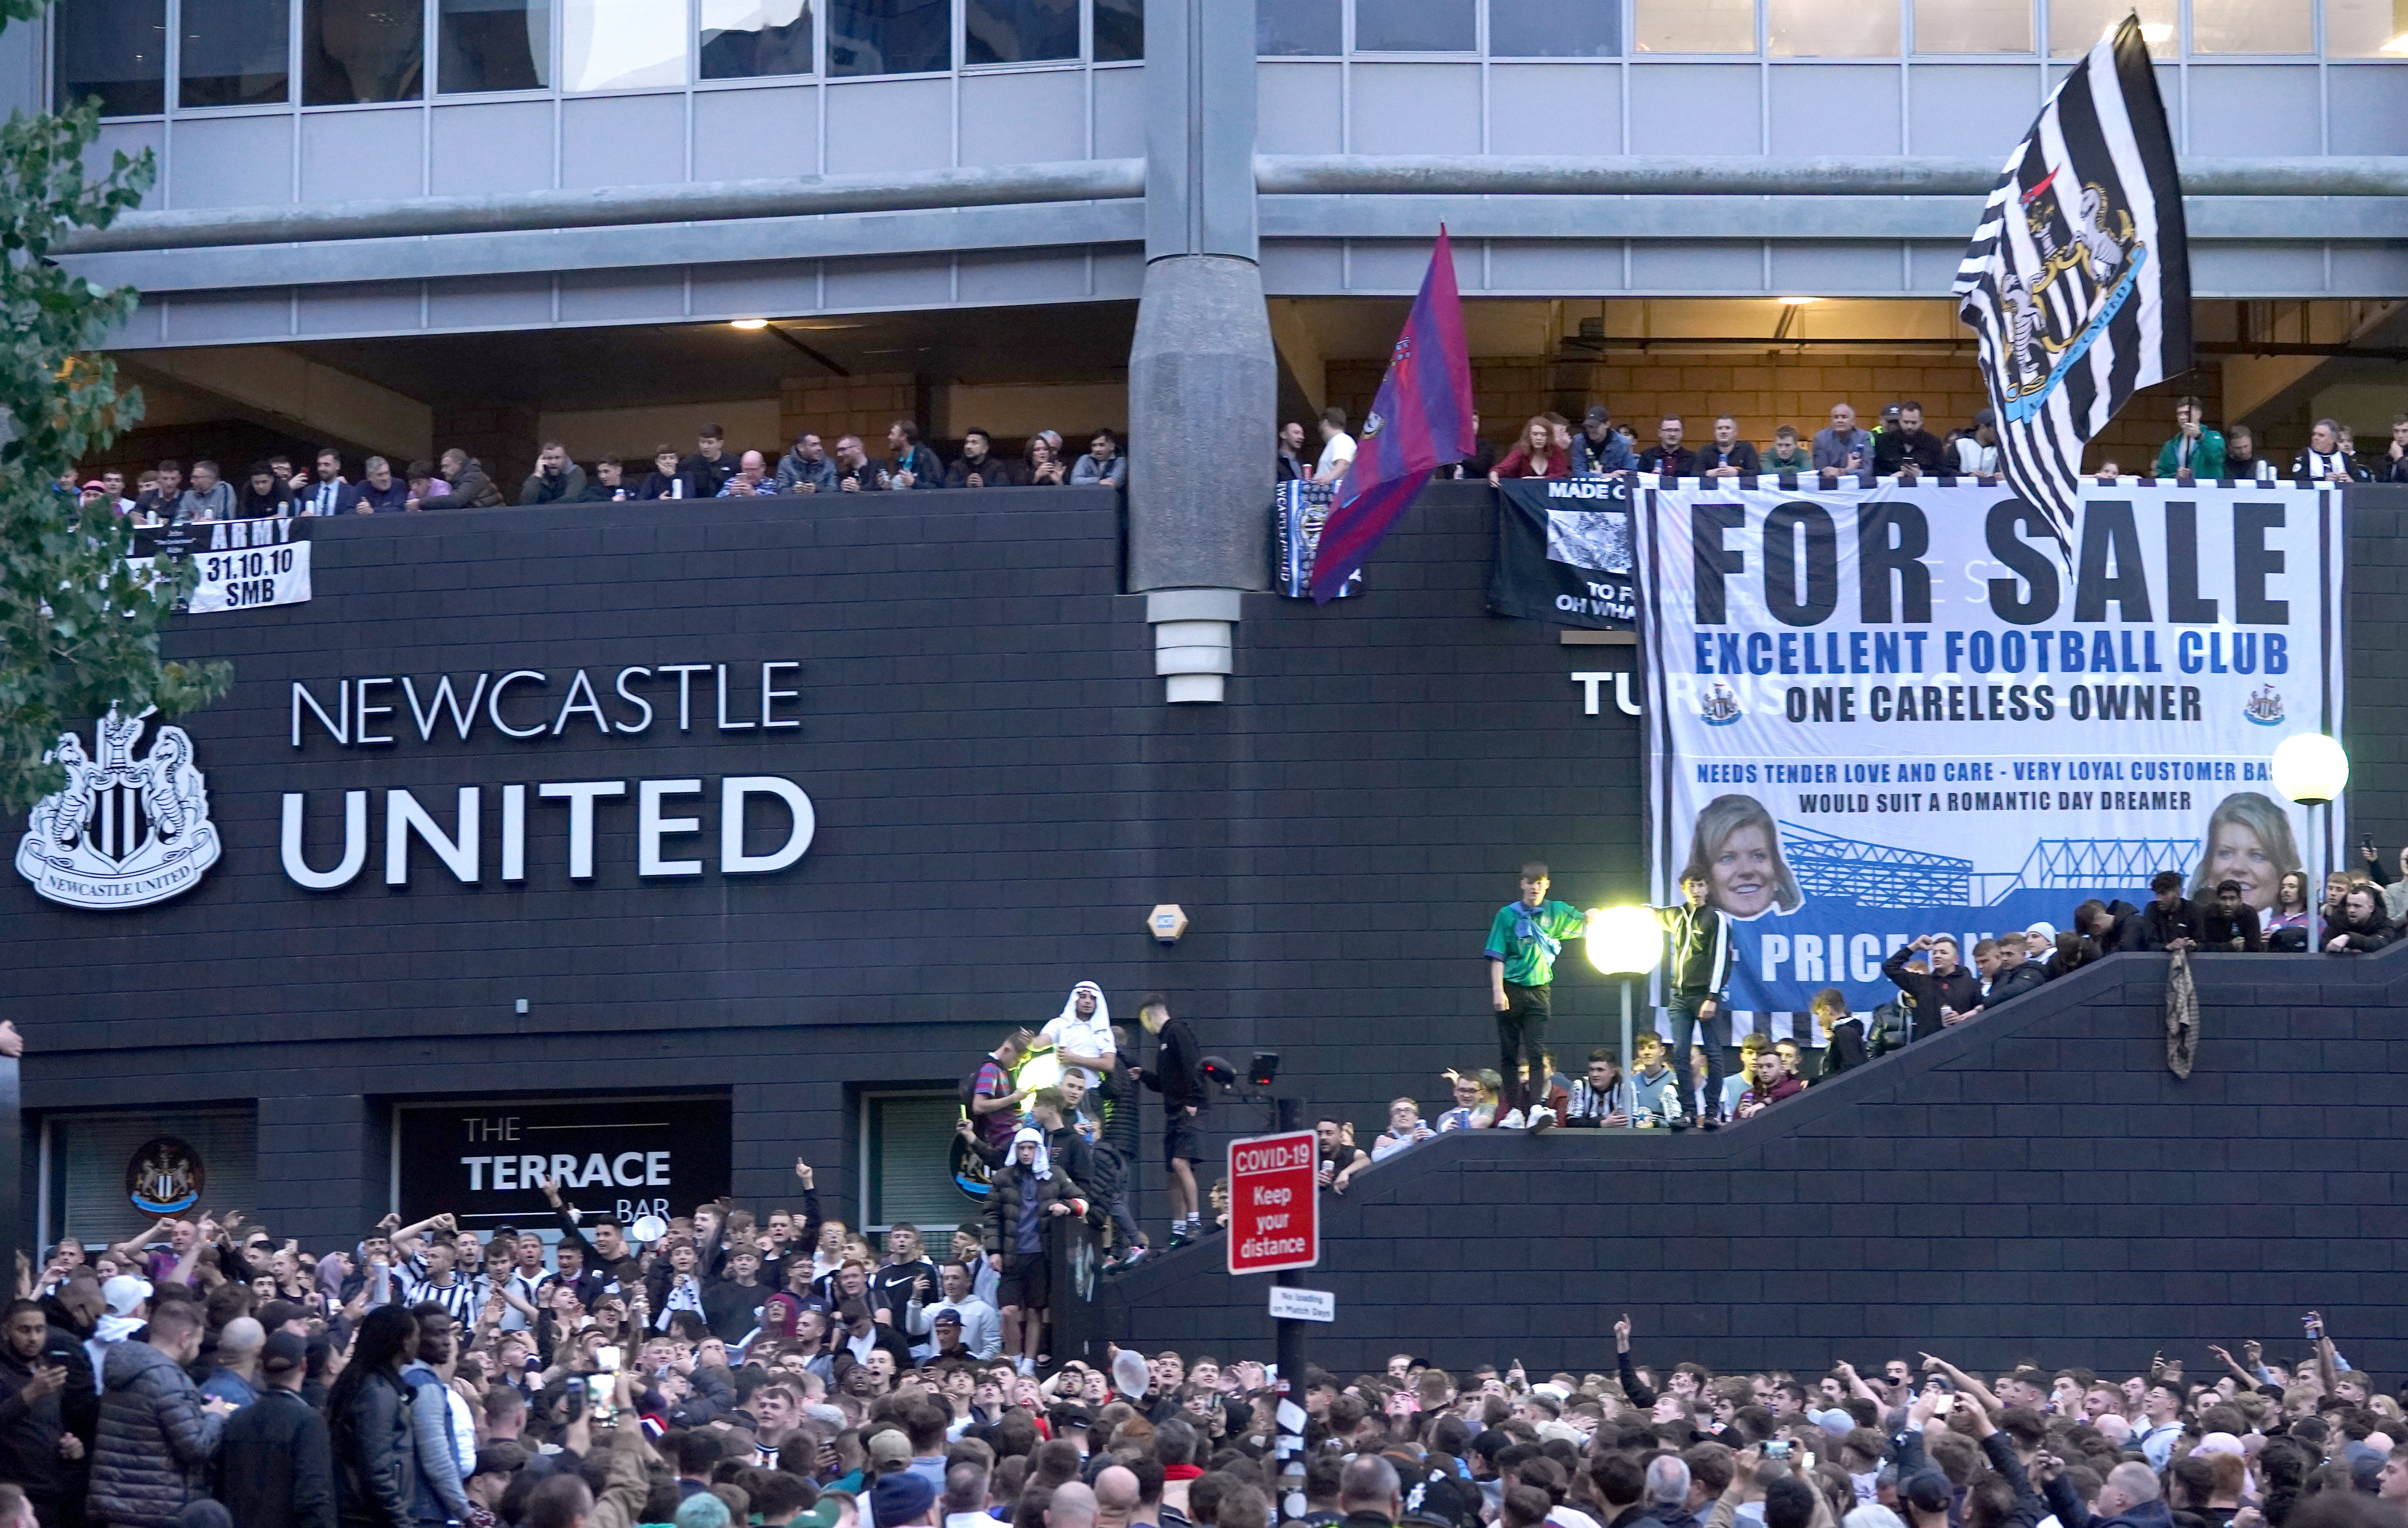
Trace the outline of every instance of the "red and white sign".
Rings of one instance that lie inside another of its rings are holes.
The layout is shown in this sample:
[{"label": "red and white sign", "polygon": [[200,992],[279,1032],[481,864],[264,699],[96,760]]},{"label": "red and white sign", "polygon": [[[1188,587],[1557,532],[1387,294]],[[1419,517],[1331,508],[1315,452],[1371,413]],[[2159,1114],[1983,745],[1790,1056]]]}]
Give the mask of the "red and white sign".
[{"label": "red and white sign", "polygon": [[1315,1266],[1319,1261],[1315,1133],[1304,1130],[1231,1142],[1228,1156],[1229,1204],[1228,1270],[1233,1274],[1254,1274]]}]

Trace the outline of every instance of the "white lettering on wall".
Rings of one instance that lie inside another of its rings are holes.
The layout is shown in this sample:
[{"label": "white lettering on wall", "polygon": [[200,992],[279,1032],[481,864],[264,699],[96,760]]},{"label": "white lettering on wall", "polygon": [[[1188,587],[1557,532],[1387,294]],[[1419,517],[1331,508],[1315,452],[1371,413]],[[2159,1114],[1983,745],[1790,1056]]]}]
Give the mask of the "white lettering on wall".
[{"label": "white lettering on wall", "polygon": [[[303,748],[305,711],[334,742],[346,747],[387,747],[402,739],[380,727],[380,719],[397,715],[401,707],[376,699],[376,690],[399,685],[420,743],[433,743],[448,717],[454,740],[469,741],[480,721],[515,739],[564,735],[572,718],[588,718],[601,734],[640,735],[651,729],[657,714],[652,702],[638,691],[644,681],[674,674],[678,687],[678,731],[690,732],[695,726],[695,676],[710,675],[716,731],[796,730],[803,725],[798,716],[780,713],[781,705],[800,701],[803,691],[781,684],[802,669],[800,660],[761,661],[755,684],[748,664],[691,663],[623,666],[614,672],[608,707],[596,679],[583,667],[568,671],[562,700],[548,723],[520,715],[521,726],[505,720],[501,693],[513,685],[547,690],[554,681],[552,672],[526,668],[467,675],[348,677],[337,679],[331,704],[306,680],[292,680],[290,742],[295,750]],[[524,688],[512,704],[523,711]]]}]

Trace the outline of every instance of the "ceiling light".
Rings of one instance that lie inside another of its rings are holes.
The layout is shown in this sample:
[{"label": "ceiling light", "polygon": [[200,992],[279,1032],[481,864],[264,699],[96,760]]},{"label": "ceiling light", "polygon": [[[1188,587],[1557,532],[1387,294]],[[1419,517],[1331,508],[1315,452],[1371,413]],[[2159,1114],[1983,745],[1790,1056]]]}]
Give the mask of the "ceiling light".
[{"label": "ceiling light", "polygon": [[1782,296],[1777,299],[1781,304],[1793,307],[1800,307],[1813,304],[1820,300],[1812,296]]},{"label": "ceiling light", "polygon": [[768,321],[761,318],[748,318],[731,321],[731,327],[743,331],[758,331],[767,327]]},{"label": "ceiling light", "polygon": [[2408,33],[2403,33],[2393,37],[2380,46],[2378,51],[2386,54],[2396,55],[2408,54]]}]

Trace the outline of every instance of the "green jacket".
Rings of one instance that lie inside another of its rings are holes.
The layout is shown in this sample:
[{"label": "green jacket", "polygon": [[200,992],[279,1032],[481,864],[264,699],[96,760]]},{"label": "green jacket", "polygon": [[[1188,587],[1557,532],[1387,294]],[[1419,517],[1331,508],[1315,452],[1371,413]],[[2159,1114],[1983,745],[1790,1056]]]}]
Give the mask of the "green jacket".
[{"label": "green jacket", "polygon": [[[2191,473],[2198,479],[2222,479],[2225,476],[2225,442],[2220,433],[2211,429],[2201,428],[2200,446],[2192,453]],[[2178,435],[2161,449],[2153,476],[2162,479],[2174,478],[2180,471],[2177,455],[2182,437]]]}]

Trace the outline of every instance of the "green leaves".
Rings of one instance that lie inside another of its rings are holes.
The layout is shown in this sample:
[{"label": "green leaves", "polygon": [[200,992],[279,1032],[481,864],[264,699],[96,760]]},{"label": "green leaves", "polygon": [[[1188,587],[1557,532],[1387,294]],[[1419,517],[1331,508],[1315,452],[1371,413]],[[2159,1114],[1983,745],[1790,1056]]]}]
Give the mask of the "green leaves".
[{"label": "green leaves", "polygon": [[[142,417],[139,392],[118,390],[114,362],[94,350],[132,315],[139,296],[132,288],[104,291],[46,260],[51,242],[71,227],[106,227],[148,193],[156,173],[150,155],[114,154],[107,176],[88,179],[83,155],[97,134],[98,105],[89,100],[60,115],[14,113],[0,130],[0,432],[9,436],[0,448],[0,809],[18,813],[62,784],[64,773],[43,757],[64,732],[84,733],[113,703],[130,714],[154,705],[167,718],[189,712],[222,695],[232,679],[229,666],[161,662],[159,621],[198,580],[189,560],[158,564],[147,572],[128,566],[132,528],[108,503],[81,507],[66,475]],[[44,0],[0,0],[0,23],[39,15]]]}]

